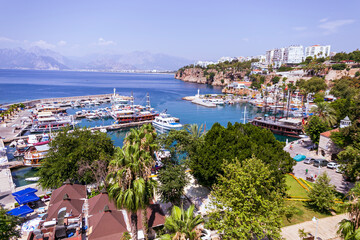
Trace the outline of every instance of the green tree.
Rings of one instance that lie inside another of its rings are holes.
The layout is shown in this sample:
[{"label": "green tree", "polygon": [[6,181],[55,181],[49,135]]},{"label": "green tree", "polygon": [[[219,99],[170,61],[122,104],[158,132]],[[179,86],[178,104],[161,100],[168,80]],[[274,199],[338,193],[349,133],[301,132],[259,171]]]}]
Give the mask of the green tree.
[{"label": "green tree", "polygon": [[278,181],[278,186],[285,184],[283,173],[291,172],[294,162],[288,153],[283,150],[284,144],[276,140],[271,131],[254,126],[250,124],[245,124],[235,123],[234,125],[229,122],[227,128],[223,127],[219,123],[215,123],[212,127],[206,134],[202,142],[198,141],[195,149],[189,155],[189,159],[188,163],[193,175],[201,184],[211,187],[216,181],[217,175],[223,173],[222,164],[236,157],[240,162],[254,155],[265,163],[269,163],[274,174]]},{"label": "green tree", "polygon": [[9,215],[5,213],[8,211],[0,206],[0,239],[19,239],[21,236],[21,230],[18,226],[22,224],[21,219],[15,216]]},{"label": "green tree", "polygon": [[114,152],[113,142],[107,134],[99,132],[92,133],[90,130],[86,129],[75,128],[72,132],[66,129],[57,133],[56,137],[50,142],[50,148],[45,159],[43,160],[40,168],[37,174],[40,177],[39,182],[44,189],[56,188],[60,187],[68,178],[72,181],[78,181],[84,183],[93,183],[96,179],[93,173],[90,169],[86,170],[81,176],[79,173],[80,163],[86,163],[91,166],[96,161],[105,161],[105,164],[100,164],[99,166],[105,165],[105,171],[109,161],[112,157]]},{"label": "green tree", "polygon": [[181,197],[184,193],[184,189],[189,182],[188,176],[185,171],[187,169],[183,166],[179,165],[168,164],[165,168],[159,171],[158,178],[160,184],[158,188],[158,191],[163,202],[170,202],[174,205],[180,205]]},{"label": "green tree", "polygon": [[331,66],[333,70],[342,70],[346,69],[347,65],[344,63],[340,63],[338,64],[334,64]]},{"label": "green tree", "polygon": [[166,217],[165,224],[165,229],[168,234],[161,236],[161,240],[178,240],[187,239],[192,240],[199,239],[195,230],[196,227],[203,222],[201,215],[194,216],[194,209],[196,208],[192,205],[186,210],[173,205],[171,216]]},{"label": "green tree", "polygon": [[336,113],[329,103],[325,102],[317,102],[315,107],[312,108],[311,111],[313,113],[317,116],[330,127],[332,127],[337,121],[336,117]]},{"label": "green tree", "polygon": [[352,79],[347,77],[344,77],[340,79],[334,81],[334,85],[331,90],[330,93],[334,95],[335,97],[346,98],[352,98],[356,93],[357,89],[354,87],[353,86],[353,81]]},{"label": "green tree", "polygon": [[360,144],[353,144],[348,146],[342,151],[338,154],[338,161],[341,165],[345,175],[351,180],[353,181],[359,178],[360,176]]},{"label": "green tree", "polygon": [[317,77],[312,77],[312,78],[304,82],[302,88],[304,88],[305,89],[307,93],[317,93],[317,92],[326,90],[327,86],[324,79]]},{"label": "green tree", "polygon": [[281,214],[283,210],[283,198],[280,189],[276,188],[277,181],[268,165],[259,159],[252,157],[241,162],[236,159],[223,165],[224,173],[219,176],[219,180],[211,194],[212,198],[212,208],[209,217],[209,227],[217,230],[222,233],[222,239],[262,239],[267,236],[270,239],[280,239],[281,218]]},{"label": "green tree", "polygon": [[280,77],[278,76],[274,76],[271,80],[273,84],[277,84],[280,80]]},{"label": "green tree", "polygon": [[350,215],[350,219],[343,219],[339,224],[339,228],[337,233],[343,238],[346,240],[359,240],[360,238],[360,204],[359,200],[360,194],[360,183],[358,182],[357,182],[354,187],[354,188],[349,191],[348,195],[350,199],[350,201],[349,201],[344,204],[346,210],[349,214]]},{"label": "green tree", "polygon": [[324,173],[317,177],[317,179],[314,185],[310,190],[308,195],[311,200],[308,204],[314,207],[318,210],[322,212],[330,210],[330,208],[334,205],[335,201],[335,187],[336,186],[330,185],[330,179],[327,174],[325,171]]},{"label": "green tree", "polygon": [[305,129],[306,134],[308,135],[314,144],[318,145],[319,143],[320,138],[320,134],[328,130],[329,130],[328,124],[323,121],[317,116],[312,116],[307,124],[304,129]]}]

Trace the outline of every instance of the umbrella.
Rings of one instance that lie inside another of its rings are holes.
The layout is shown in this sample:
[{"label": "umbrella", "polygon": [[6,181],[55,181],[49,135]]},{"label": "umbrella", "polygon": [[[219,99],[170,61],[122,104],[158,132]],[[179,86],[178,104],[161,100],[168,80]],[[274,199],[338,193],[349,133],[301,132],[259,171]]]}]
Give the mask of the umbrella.
[{"label": "umbrella", "polygon": [[307,158],[306,157],[305,155],[296,155],[293,159],[298,162],[302,161]]}]

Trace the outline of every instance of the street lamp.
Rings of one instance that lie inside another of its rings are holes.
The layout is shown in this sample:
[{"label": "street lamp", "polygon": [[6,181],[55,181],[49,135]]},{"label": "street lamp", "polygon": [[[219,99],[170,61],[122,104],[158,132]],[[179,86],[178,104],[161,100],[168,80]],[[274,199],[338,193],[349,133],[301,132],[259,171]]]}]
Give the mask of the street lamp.
[{"label": "street lamp", "polygon": [[316,222],[316,227],[315,240],[317,239],[318,229],[318,218],[315,217],[315,215],[312,219],[313,222]]}]

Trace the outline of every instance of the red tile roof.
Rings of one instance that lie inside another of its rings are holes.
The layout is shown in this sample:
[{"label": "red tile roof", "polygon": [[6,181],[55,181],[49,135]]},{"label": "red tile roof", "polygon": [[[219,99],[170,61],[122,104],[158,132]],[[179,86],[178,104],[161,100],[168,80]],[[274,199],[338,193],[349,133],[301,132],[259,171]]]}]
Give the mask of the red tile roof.
[{"label": "red tile roof", "polygon": [[115,210],[117,209],[113,201],[110,201],[107,193],[100,193],[100,194],[93,197],[88,200],[89,210],[89,214],[92,215],[102,212],[103,212],[105,205],[107,205],[108,206],[110,210]]},{"label": "red tile roof", "polygon": [[72,216],[78,216],[82,213],[82,209],[84,201],[85,200],[73,199],[68,199],[66,200],[62,200],[50,205],[49,206],[47,219],[48,221],[53,219],[53,218],[57,219],[58,213],[61,208],[66,207],[66,213],[71,213]]},{"label": "red tile roof", "polygon": [[89,217],[89,233],[88,240],[105,240],[120,239],[123,235],[124,232],[128,232],[124,218],[122,212],[114,210],[109,210],[109,211],[98,213],[94,215]]},{"label": "red tile roof", "polygon": [[337,129],[333,129],[322,133],[320,135],[325,137],[330,138],[331,133],[334,132],[339,132],[339,128],[335,128]]},{"label": "red tile roof", "polygon": [[69,198],[72,199],[77,199],[86,198],[87,194],[86,191],[86,187],[85,185],[75,184],[64,184],[64,185],[57,189],[53,191],[51,196],[50,203],[50,204],[54,204],[57,202],[62,201],[65,194],[68,194]]},{"label": "red tile roof", "polygon": [[[151,204],[147,209],[148,227],[150,228],[162,225],[164,225],[165,221],[165,215],[162,210],[159,204]],[[138,218],[138,229],[141,230],[142,230],[143,226],[142,221],[142,212],[140,211],[139,210],[137,214]],[[130,213],[128,213],[128,217],[129,219],[131,218]]]}]

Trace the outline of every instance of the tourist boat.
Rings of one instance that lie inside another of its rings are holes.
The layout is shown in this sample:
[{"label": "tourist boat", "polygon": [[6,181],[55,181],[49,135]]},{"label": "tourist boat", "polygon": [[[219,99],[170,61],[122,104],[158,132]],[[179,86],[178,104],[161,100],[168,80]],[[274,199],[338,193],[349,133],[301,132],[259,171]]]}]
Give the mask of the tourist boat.
[{"label": "tourist boat", "polygon": [[264,119],[260,117],[261,118],[256,118],[249,122],[252,124],[256,126],[257,126],[271,130],[274,134],[282,135],[297,138],[301,138],[300,135],[304,134],[303,130],[302,121],[301,119],[290,118],[286,119],[286,118],[276,120],[268,119]]},{"label": "tourist boat", "polygon": [[[145,111],[137,112],[133,114],[122,114],[127,111],[123,111],[123,113],[121,112],[119,112],[115,115],[114,119],[118,121],[116,122],[120,124],[123,123],[138,122],[145,121],[154,120],[156,116],[160,115],[157,112],[153,111]],[[129,112],[133,110],[130,110],[126,112]]]},{"label": "tourist boat", "polygon": [[38,114],[46,112],[50,112],[52,114],[66,113],[66,109],[64,108],[59,107],[55,105],[41,105],[37,107],[36,111]]},{"label": "tourist boat", "polygon": [[41,160],[45,158],[47,153],[49,149],[49,147],[46,143],[45,145],[36,146],[32,146],[27,149],[24,154],[24,165],[27,166],[37,167],[40,166],[41,162]]},{"label": "tourist boat", "polygon": [[161,113],[160,115],[155,117],[154,121],[152,123],[156,130],[157,130],[161,133],[165,133],[171,130],[179,130],[182,128],[182,124],[179,123],[174,120],[176,120],[175,118],[170,116],[170,114],[165,113]]},{"label": "tourist boat", "polygon": [[71,126],[72,126],[78,123],[73,120],[73,117],[64,117],[56,116],[52,116],[39,118],[34,120],[33,123],[32,128],[31,126],[30,131],[31,133],[42,132],[47,132],[59,130],[64,127]]},{"label": "tourist boat", "polygon": [[221,99],[210,99],[209,101],[217,105],[223,105],[226,103]]}]

